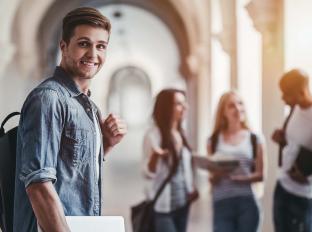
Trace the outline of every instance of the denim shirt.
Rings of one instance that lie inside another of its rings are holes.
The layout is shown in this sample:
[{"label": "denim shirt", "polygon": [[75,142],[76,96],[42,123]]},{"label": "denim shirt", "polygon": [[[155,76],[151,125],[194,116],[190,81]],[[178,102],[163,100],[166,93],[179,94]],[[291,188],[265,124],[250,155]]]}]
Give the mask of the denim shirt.
[{"label": "denim shirt", "polygon": [[[23,106],[18,130],[15,187],[14,224],[14,231],[19,232],[37,231],[37,222],[25,189],[32,183],[39,182],[51,181],[60,199],[66,216],[97,216],[101,214],[101,194],[102,184],[101,178],[103,161],[103,144],[101,148],[101,152],[98,161],[95,154],[96,146],[96,134],[95,125],[92,109],[98,117],[98,111],[95,105],[88,96],[81,92],[74,82],[61,67],[57,67],[53,76],[42,83],[29,94]],[[100,164],[100,179],[97,175],[96,166]]]}]

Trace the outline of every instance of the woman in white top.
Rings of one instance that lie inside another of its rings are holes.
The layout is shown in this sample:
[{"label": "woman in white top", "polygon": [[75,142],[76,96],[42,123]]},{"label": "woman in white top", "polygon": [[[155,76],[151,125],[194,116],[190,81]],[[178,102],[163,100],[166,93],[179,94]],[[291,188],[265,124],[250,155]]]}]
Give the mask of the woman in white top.
[{"label": "woman in white top", "polygon": [[229,171],[221,170],[212,172],[210,179],[212,186],[214,217],[214,232],[256,232],[259,224],[259,209],[256,203],[254,195],[251,188],[251,183],[255,182],[262,181],[263,177],[263,145],[258,136],[251,132],[247,124],[245,108],[239,95],[235,91],[230,91],[222,95],[218,105],[214,129],[207,146],[208,154],[213,155],[217,155],[234,159],[239,161],[239,166],[233,170]]},{"label": "woman in white top", "polygon": [[153,112],[154,126],[149,129],[146,134],[144,140],[144,175],[150,184],[147,190],[147,195],[149,199],[153,199],[157,191],[169,174],[173,167],[176,167],[176,171],[172,178],[165,187],[157,201],[154,208],[155,212],[155,226],[156,232],[185,232],[186,230],[189,207],[189,203],[196,195],[196,191],[194,191],[190,148],[185,137],[181,124],[187,107],[185,93],[182,91],[174,89],[164,89],[157,96]]}]

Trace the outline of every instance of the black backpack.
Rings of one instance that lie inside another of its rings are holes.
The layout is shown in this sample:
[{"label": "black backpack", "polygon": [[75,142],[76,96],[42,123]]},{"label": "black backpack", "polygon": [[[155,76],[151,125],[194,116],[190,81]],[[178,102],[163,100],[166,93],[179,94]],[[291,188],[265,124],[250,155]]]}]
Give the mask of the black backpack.
[{"label": "black backpack", "polygon": [[16,148],[17,134],[18,126],[6,132],[5,133],[4,126],[9,119],[21,113],[17,112],[13,112],[7,116],[4,120],[1,125],[0,132],[0,227],[3,232],[13,232],[13,220],[14,198],[15,181],[16,155]]},{"label": "black backpack", "polygon": [[[255,161],[257,154],[257,136],[253,133],[251,132],[250,140],[252,147],[253,160]],[[215,133],[210,137],[211,145],[211,150],[212,154],[215,153],[218,143],[219,133]],[[252,173],[254,170],[255,172],[255,165],[253,164],[251,168]]]}]

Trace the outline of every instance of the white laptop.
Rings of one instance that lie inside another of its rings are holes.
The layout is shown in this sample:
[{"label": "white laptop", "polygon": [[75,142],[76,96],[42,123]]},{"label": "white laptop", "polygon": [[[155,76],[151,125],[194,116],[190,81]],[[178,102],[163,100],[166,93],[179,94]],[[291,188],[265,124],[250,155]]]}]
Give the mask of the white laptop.
[{"label": "white laptop", "polygon": [[[125,232],[124,220],[123,217],[119,216],[66,216],[66,219],[70,229],[71,229],[71,232],[84,232],[88,231],[97,232]],[[42,232],[39,228],[38,232]]]}]

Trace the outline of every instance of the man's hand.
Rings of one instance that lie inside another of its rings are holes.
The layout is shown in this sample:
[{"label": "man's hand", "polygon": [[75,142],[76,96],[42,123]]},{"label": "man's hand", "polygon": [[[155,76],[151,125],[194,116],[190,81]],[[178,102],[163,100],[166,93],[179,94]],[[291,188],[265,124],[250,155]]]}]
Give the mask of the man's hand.
[{"label": "man's hand", "polygon": [[288,172],[288,173],[291,178],[291,179],[300,184],[309,184],[308,179],[302,174],[298,168],[294,165]]},{"label": "man's hand", "polygon": [[285,133],[284,132],[282,129],[276,129],[273,133],[271,139],[272,137],[272,140],[278,144],[280,144],[282,146],[286,145]]},{"label": "man's hand", "polygon": [[126,124],[123,120],[112,114],[109,114],[109,115],[105,120],[100,123],[101,125],[101,129],[104,139],[104,153],[106,153],[114,146],[120,142],[127,132],[127,128]]}]

